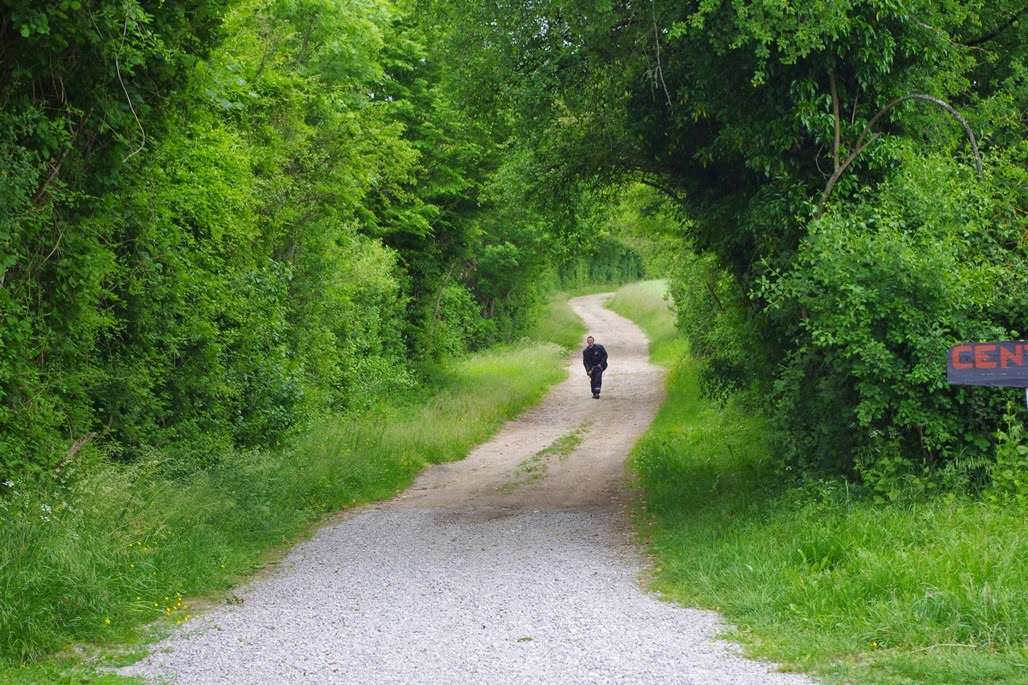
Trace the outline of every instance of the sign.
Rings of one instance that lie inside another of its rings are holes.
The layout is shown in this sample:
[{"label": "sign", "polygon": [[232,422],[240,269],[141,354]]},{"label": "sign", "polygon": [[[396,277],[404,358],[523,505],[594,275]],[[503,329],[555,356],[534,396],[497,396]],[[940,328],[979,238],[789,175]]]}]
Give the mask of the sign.
[{"label": "sign", "polygon": [[1028,341],[1012,342],[967,343],[950,347],[947,363],[947,379],[950,384],[965,385],[1020,387],[1028,388]]}]

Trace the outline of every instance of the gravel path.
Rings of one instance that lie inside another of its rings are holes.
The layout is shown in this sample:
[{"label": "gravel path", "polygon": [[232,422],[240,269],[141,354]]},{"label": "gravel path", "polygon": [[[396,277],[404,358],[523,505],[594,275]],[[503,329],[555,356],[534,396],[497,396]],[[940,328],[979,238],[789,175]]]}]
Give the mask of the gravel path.
[{"label": "gravel path", "polygon": [[[572,305],[611,356],[601,401],[592,400],[578,353],[570,360],[571,377],[464,461],[432,468],[396,500],[357,510],[296,547],[277,569],[236,593],[241,601],[219,607],[158,643],[149,657],[118,672],[181,685],[234,684],[552,684],[810,685],[805,676],[775,672],[773,665],[742,659],[733,646],[714,638],[722,628],[716,613],[675,607],[641,588],[642,561],[625,523],[624,510],[629,496],[622,488],[624,456],[647,427],[662,399],[662,371],[648,364],[646,339],[635,325],[601,307],[606,295],[572,299]],[[569,456],[538,455],[555,441],[577,431],[582,442]]]}]

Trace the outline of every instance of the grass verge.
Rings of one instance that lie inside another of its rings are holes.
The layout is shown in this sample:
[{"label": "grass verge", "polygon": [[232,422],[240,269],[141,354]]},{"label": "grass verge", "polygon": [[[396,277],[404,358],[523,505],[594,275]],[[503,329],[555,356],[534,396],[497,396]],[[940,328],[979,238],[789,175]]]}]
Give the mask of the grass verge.
[{"label": "grass verge", "polygon": [[632,320],[644,330],[650,340],[650,349],[651,359],[656,363],[666,367],[670,365],[683,354],[686,347],[676,328],[674,316],[666,299],[667,285],[664,280],[650,280],[627,285],[620,288],[607,303],[608,308]]},{"label": "grass verge", "polygon": [[[655,332],[656,357],[669,368],[667,402],[632,456],[632,466],[645,492],[645,509],[639,520],[656,553],[655,589],[684,604],[719,610],[737,629],[729,636],[743,643],[751,655],[774,659],[789,669],[811,672],[827,683],[910,685],[918,683],[1024,685],[1028,682],[1028,528],[1025,513],[963,498],[946,496],[881,506],[859,498],[841,482],[815,481],[794,489],[777,485],[773,458],[762,442],[765,429],[758,412],[737,398],[720,407],[704,401],[684,346],[666,338],[666,324],[647,323],[646,308],[637,302],[620,310]],[[637,288],[631,297],[649,296],[657,308],[662,303],[657,291]]]},{"label": "grass verge", "polygon": [[144,638],[140,627],[162,617],[168,625],[195,619],[193,600],[217,596],[268,562],[269,553],[300,538],[324,514],[390,496],[406,486],[425,465],[459,459],[566,376],[566,352],[555,344],[525,344],[476,354],[446,370],[440,391],[422,404],[379,408],[361,417],[327,417],[293,439],[287,448],[273,452],[240,452],[228,455],[211,468],[173,478],[158,454],[148,462],[132,465],[95,464],[72,480],[56,481],[41,492],[21,492],[18,484],[4,485],[8,491],[0,501],[0,683],[136,682],[97,673],[77,645],[132,645]]},{"label": "grass verge", "polygon": [[578,348],[582,343],[586,332],[584,325],[579,317],[575,314],[567,303],[569,294],[561,292],[552,294],[539,318],[530,337],[535,340],[554,343],[570,350]]}]

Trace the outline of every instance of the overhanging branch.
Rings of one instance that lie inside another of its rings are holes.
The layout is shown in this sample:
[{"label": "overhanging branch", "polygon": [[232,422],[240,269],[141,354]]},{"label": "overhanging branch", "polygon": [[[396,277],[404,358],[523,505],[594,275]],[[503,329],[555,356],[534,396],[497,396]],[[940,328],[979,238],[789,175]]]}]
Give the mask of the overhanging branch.
[{"label": "overhanging branch", "polygon": [[923,100],[937,105],[955,117],[962,125],[971,143],[979,180],[983,178],[982,163],[977,141],[969,124],[959,112],[947,103],[935,97],[923,94],[912,94],[895,99],[877,112],[868,123],[858,138],[853,150],[840,165],[839,160],[839,140],[838,136],[839,120],[838,98],[833,74],[830,81],[836,130],[835,148],[833,152],[835,168],[823,191],[815,212],[815,218],[819,217],[832,190],[846,168],[868,147],[881,136],[879,132],[867,139],[868,134],[878,121],[894,107],[909,100]]}]

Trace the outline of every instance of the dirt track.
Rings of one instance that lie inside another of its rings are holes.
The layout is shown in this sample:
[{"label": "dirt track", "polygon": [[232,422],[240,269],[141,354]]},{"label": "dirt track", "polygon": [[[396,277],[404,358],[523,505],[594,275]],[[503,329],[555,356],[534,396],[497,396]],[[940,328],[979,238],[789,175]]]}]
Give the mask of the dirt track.
[{"label": "dirt track", "polygon": [[[395,500],[378,506],[437,510],[472,519],[487,519],[527,512],[585,512],[616,509],[626,503],[623,488],[625,458],[649,425],[663,400],[663,370],[649,363],[647,337],[632,321],[602,308],[610,293],[572,299],[569,304],[583,320],[588,330],[609,352],[609,367],[603,378],[603,391],[599,400],[592,399],[579,351],[571,356],[569,378],[557,386],[536,406],[505,426],[501,432],[462,461],[434,467],[424,472],[413,486]],[[582,442],[567,457],[537,455],[559,439],[578,431]]]}]

